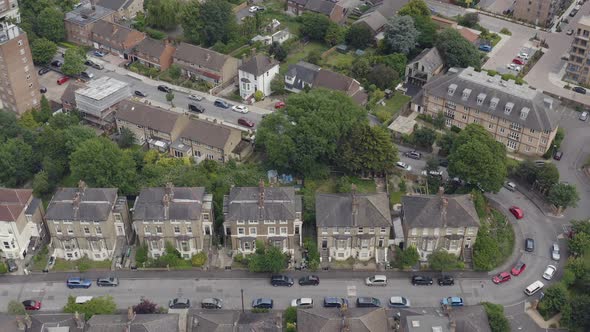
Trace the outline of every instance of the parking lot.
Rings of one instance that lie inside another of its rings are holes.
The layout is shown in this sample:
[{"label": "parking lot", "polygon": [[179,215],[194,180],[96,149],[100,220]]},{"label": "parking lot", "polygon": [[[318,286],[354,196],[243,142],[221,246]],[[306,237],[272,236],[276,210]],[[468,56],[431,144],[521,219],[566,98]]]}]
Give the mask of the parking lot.
[{"label": "parking lot", "polygon": [[[45,95],[47,99],[52,100],[59,101],[65,90],[68,85],[70,84],[71,80],[62,85],[58,85],[57,82],[58,79],[64,75],[52,70],[47,73],[43,75],[38,76],[39,78],[39,83],[41,87],[47,88]],[[38,70],[39,68],[35,68]]]}]

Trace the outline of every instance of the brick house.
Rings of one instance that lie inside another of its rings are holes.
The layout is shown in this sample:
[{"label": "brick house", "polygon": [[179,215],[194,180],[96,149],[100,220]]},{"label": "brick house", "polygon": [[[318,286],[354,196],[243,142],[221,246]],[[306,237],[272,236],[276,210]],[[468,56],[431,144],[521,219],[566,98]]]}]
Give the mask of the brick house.
[{"label": "brick house", "polygon": [[67,41],[77,44],[92,47],[92,30],[97,21],[102,21],[113,22],[115,14],[113,10],[87,2],[67,13],[66,12],[64,22],[66,33],[66,37]]},{"label": "brick house", "polygon": [[115,13],[115,20],[130,19],[135,18],[138,12],[143,11],[144,4],[144,0],[95,0],[97,5],[113,10]]},{"label": "brick house", "polygon": [[160,41],[148,37],[146,38],[136,45],[133,51],[133,58],[140,63],[148,67],[153,67],[163,71],[169,68],[173,61],[173,55],[177,49],[173,45],[166,41]]},{"label": "brick house", "polygon": [[346,16],[347,10],[336,2],[328,0],[287,0],[287,11],[288,11],[298,16],[303,14],[305,12],[309,12],[321,14],[325,15],[329,17],[331,21],[338,23],[342,22]]},{"label": "brick house", "polygon": [[132,29],[116,23],[105,21],[97,21],[94,25],[91,31],[92,46],[96,49],[101,49],[106,50],[120,57],[127,59],[136,45],[146,38],[145,33]]},{"label": "brick house", "polygon": [[173,56],[173,62],[181,67],[183,75],[191,78],[200,79],[216,85],[223,84],[234,79],[238,73],[238,59],[214,51],[190,44],[182,42],[177,48]]}]

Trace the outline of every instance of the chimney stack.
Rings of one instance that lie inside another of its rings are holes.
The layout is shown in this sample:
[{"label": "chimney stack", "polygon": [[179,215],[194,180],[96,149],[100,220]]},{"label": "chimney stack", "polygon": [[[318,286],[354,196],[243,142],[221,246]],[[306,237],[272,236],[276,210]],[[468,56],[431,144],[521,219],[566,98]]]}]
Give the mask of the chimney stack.
[{"label": "chimney stack", "polygon": [[96,4],[95,2],[97,1],[93,0],[89,0],[89,2],[93,11],[94,10],[96,9]]},{"label": "chimney stack", "polygon": [[84,193],[87,187],[87,185],[83,180],[79,180],[78,185],[79,192]]},{"label": "chimney stack", "polygon": [[259,209],[260,209],[264,208],[265,190],[264,184],[264,180],[262,179],[260,179],[259,184],[259,203],[258,201]]},{"label": "chimney stack", "polygon": [[442,187],[439,187],[438,194],[441,198],[444,194],[444,190],[445,191],[444,187],[440,186]]},{"label": "chimney stack", "polygon": [[135,318],[136,317],[136,313],[134,311],[132,306],[130,306],[129,308],[128,306],[128,310],[127,314],[128,322],[132,322]]},{"label": "chimney stack", "polygon": [[76,311],[74,315],[74,320],[76,323],[76,327],[79,329],[83,329],[84,327],[84,321],[83,319],[77,311]]}]

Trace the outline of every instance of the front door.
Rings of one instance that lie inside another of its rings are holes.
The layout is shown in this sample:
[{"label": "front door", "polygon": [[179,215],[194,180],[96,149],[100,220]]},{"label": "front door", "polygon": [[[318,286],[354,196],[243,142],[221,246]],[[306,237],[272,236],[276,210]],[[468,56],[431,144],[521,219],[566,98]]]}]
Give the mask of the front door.
[{"label": "front door", "polygon": [[328,243],[327,239],[324,238],[322,241],[322,249],[327,249],[327,245]]}]

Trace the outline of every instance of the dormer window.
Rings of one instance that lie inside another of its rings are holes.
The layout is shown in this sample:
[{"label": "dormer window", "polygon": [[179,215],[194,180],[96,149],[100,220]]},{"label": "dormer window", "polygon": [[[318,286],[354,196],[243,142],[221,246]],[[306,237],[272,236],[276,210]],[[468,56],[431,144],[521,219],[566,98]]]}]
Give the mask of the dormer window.
[{"label": "dormer window", "polygon": [[525,120],[527,117],[529,113],[530,109],[526,107],[523,107],[520,113],[520,118],[523,120]]},{"label": "dormer window", "polygon": [[469,97],[472,91],[471,89],[464,89],[462,94],[462,98],[463,100],[467,100]]},{"label": "dormer window", "polygon": [[485,95],[487,94],[481,93],[477,96],[477,104],[479,105],[483,105],[484,102],[487,96]]},{"label": "dormer window", "polygon": [[448,94],[451,96],[453,96],[457,88],[457,85],[455,84],[451,84],[450,86],[449,84],[448,90]]},{"label": "dormer window", "polygon": [[509,102],[505,105],[504,112],[506,114],[510,114],[514,106],[514,103],[510,102]]},{"label": "dormer window", "polygon": [[499,100],[500,99],[495,97],[491,99],[490,103],[490,107],[491,109],[495,109],[496,108],[499,101]]}]

